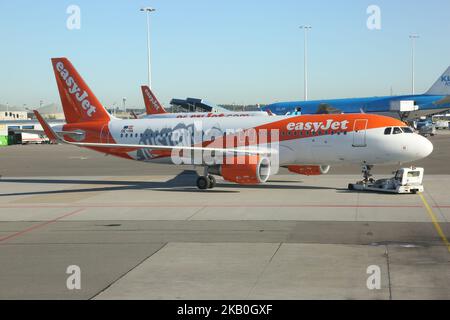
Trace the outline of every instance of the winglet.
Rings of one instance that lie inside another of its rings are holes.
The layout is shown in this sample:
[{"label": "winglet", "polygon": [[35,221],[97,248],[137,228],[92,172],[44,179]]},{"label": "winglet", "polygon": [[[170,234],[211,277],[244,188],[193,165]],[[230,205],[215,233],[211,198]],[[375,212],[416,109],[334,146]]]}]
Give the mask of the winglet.
[{"label": "winglet", "polygon": [[33,110],[34,113],[37,119],[41,125],[45,133],[50,140],[53,143],[60,140],[54,131],[51,127],[44,119],[37,110]]}]

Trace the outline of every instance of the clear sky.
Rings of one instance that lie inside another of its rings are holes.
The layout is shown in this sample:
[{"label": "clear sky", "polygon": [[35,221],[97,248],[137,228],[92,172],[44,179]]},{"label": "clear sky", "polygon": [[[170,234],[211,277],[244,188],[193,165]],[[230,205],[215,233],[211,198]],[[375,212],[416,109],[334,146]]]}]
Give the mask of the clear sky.
[{"label": "clear sky", "polygon": [[[303,33],[298,27],[302,24],[309,24],[313,27],[309,39],[310,99],[390,95],[391,85],[395,94],[411,93],[411,44],[408,36],[411,32],[420,34],[417,44],[417,92],[425,91],[450,64],[450,0],[444,0],[347,0],[343,1],[327,0],[138,0],[132,0],[12,1],[0,0],[0,104],[36,106],[42,98],[45,103],[60,102],[50,62],[50,57],[65,56],[69,58],[104,105],[121,104],[122,97],[127,97],[127,106],[143,106],[139,85],[147,82],[146,19],[138,8],[149,5],[158,10],[151,17],[153,89],[165,105],[171,98],[202,97],[217,103],[267,103],[303,99]],[[81,8],[81,30],[70,30],[66,28],[67,8],[72,3]],[[377,4],[381,10],[381,30],[369,30],[366,25],[369,16],[366,12],[368,5]]]}]

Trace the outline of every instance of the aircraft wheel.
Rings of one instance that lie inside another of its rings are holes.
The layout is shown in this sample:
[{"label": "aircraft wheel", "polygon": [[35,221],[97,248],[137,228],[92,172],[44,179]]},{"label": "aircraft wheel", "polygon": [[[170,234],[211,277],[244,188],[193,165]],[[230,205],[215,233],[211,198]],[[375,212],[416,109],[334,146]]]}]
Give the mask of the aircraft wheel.
[{"label": "aircraft wheel", "polygon": [[197,187],[201,190],[205,190],[209,188],[210,188],[210,179],[208,177],[200,176],[197,180]]},{"label": "aircraft wheel", "polygon": [[215,188],[216,184],[216,178],[212,175],[208,175],[209,183],[210,184],[209,187],[211,189]]}]

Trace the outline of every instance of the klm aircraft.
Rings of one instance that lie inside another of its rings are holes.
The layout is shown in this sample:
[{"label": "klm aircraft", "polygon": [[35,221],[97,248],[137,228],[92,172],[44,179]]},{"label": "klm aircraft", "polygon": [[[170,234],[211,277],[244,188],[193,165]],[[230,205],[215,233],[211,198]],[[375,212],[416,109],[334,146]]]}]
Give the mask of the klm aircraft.
[{"label": "klm aircraft", "polygon": [[391,96],[381,97],[359,98],[309,101],[285,102],[275,103],[264,107],[263,110],[277,115],[296,114],[322,114],[345,113],[372,113],[386,115],[399,118],[402,120],[411,120],[430,115],[436,114],[450,110],[450,66],[446,71],[425,94],[417,95]]}]

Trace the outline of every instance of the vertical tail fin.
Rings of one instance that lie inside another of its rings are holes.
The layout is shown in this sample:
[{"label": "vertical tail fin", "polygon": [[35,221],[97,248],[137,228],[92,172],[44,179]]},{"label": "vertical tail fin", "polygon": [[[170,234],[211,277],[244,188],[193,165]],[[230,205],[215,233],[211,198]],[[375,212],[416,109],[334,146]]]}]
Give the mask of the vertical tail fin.
[{"label": "vertical tail fin", "polygon": [[110,118],[109,114],[99,101],[67,58],[51,58],[63,109],[67,123],[71,123],[97,121],[108,121]]},{"label": "vertical tail fin", "polygon": [[450,95],[450,66],[435,83],[426,93],[428,95],[435,95],[446,96]]},{"label": "vertical tail fin", "polygon": [[148,86],[141,86],[142,91],[144,99],[146,110],[146,111],[148,115],[161,114],[167,113],[163,106],[161,105],[156,97],[153,93]]}]

